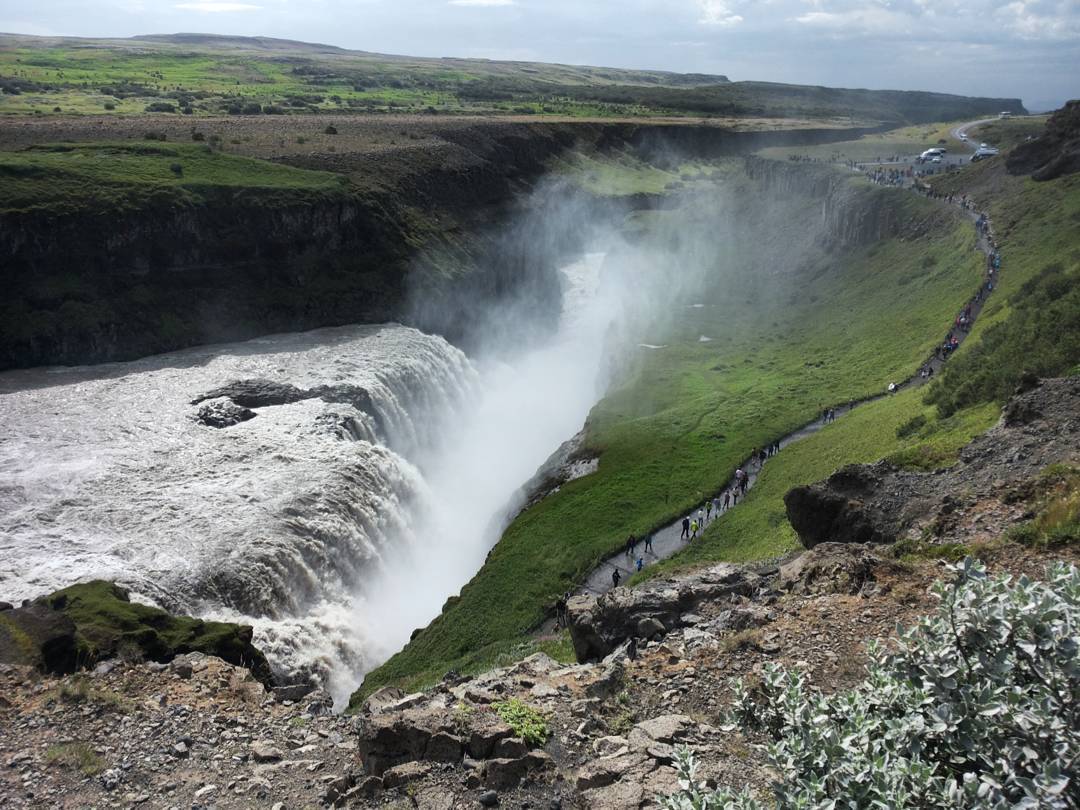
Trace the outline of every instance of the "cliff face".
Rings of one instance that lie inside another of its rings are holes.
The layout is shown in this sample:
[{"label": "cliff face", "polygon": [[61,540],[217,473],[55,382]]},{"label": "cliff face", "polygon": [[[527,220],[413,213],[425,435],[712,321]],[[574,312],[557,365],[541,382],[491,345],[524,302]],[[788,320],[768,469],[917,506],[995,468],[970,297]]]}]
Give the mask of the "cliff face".
[{"label": "cliff face", "polygon": [[[529,266],[521,244],[511,245],[499,234],[520,199],[543,173],[550,158],[571,149],[629,148],[658,162],[670,154],[715,156],[735,154],[767,144],[812,142],[853,137],[852,129],[762,133],[731,132],[714,126],[487,122],[450,126],[419,148],[339,154],[313,154],[275,159],[297,167],[337,171],[353,182],[316,194],[239,188],[205,195],[199,203],[153,202],[124,209],[75,210],[68,213],[23,211],[0,214],[0,252],[5,303],[0,305],[0,368],[89,363],[128,359],[192,345],[245,339],[259,334],[405,317],[410,274],[425,279],[426,289],[439,291],[455,284],[478,296],[507,296],[517,284],[531,285],[540,300],[554,300],[557,290],[551,268]],[[424,325],[450,333],[461,312],[452,308]]]},{"label": "cliff face", "polygon": [[767,192],[781,196],[800,194],[819,200],[821,238],[832,248],[845,249],[867,244],[897,235],[908,224],[902,208],[896,204],[896,195],[889,190],[877,188],[861,188],[851,183],[850,178],[832,168],[800,163],[788,163],[753,157],[745,159],[745,171]]}]

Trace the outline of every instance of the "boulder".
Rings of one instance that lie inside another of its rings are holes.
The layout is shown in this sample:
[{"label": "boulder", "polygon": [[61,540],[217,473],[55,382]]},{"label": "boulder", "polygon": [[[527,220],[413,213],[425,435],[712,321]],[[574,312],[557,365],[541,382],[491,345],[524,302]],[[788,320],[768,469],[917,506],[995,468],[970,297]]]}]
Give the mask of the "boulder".
[{"label": "boulder", "polygon": [[598,597],[585,595],[572,597],[568,604],[569,627],[577,659],[581,662],[600,659],[610,654],[628,639],[682,628],[684,615],[693,615],[692,611],[698,604],[754,593],[761,580],[756,574],[731,564],[721,564],[681,580],[648,583],[633,589],[619,588]]},{"label": "boulder", "polygon": [[782,589],[801,594],[819,594],[832,593],[857,594],[875,580],[875,570],[886,563],[867,546],[835,543],[822,543],[781,566],[779,584]]},{"label": "boulder", "polygon": [[385,686],[378,689],[365,699],[361,705],[360,712],[364,714],[376,714],[405,697],[404,691],[397,687],[391,686]]},{"label": "boulder", "polygon": [[226,428],[254,418],[257,414],[248,408],[243,407],[227,399],[212,401],[202,405],[196,413],[195,420],[202,425],[215,428]]},{"label": "boulder", "polygon": [[471,756],[477,759],[485,759],[491,756],[497,743],[501,740],[513,737],[514,731],[509,725],[493,715],[484,715],[472,723],[469,736],[468,751]]},{"label": "boulder", "polygon": [[483,772],[483,785],[495,790],[507,790],[515,788],[529,772],[542,769],[550,766],[552,761],[550,756],[540,751],[533,751],[521,757],[513,758],[496,758],[488,760],[484,765]]},{"label": "boulder", "polygon": [[868,499],[881,490],[884,473],[893,471],[892,466],[882,463],[878,465],[850,465],[839,470],[823,482],[794,488],[785,494],[784,499],[788,520],[797,533],[803,546],[808,549],[825,542],[852,543],[887,543],[896,540],[895,510],[890,514],[872,508]]},{"label": "boulder", "polygon": [[410,761],[387,769],[382,775],[382,785],[388,789],[408,784],[422,779],[431,772],[431,766],[424,762]]},{"label": "boulder", "polygon": [[284,756],[283,752],[274,746],[272,742],[264,740],[253,742],[251,746],[251,756],[254,761],[260,763],[275,762],[281,760]]},{"label": "boulder", "polygon": [[307,682],[273,687],[271,691],[276,701],[280,702],[284,702],[288,701],[293,702],[299,701],[314,691],[316,687],[313,683]]},{"label": "boulder", "polygon": [[689,716],[672,714],[659,716],[636,724],[631,731],[630,742],[632,746],[636,738],[641,739],[642,734],[648,742],[640,747],[647,748],[651,742],[672,743],[684,737],[695,725],[693,720]]},{"label": "boulder", "polygon": [[453,732],[453,726],[449,714],[440,707],[429,706],[397,712],[388,712],[362,717],[358,742],[358,752],[367,773],[380,777],[389,768],[407,762],[424,758],[433,737],[441,732]]}]

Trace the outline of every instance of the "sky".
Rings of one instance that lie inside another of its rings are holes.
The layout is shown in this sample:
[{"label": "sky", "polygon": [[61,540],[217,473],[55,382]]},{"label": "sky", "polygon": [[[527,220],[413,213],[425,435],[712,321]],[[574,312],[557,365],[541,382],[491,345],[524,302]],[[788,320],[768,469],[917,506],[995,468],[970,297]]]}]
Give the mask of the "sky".
[{"label": "sky", "polygon": [[198,32],[282,37],[383,53],[524,60],[723,74],[734,80],[759,80],[879,89],[917,89],[985,96],[1020,97],[1031,110],[1043,110],[1080,96],[1080,0],[864,0],[456,0],[32,0],[0,0],[0,31],[26,34],[114,37],[153,33]]}]

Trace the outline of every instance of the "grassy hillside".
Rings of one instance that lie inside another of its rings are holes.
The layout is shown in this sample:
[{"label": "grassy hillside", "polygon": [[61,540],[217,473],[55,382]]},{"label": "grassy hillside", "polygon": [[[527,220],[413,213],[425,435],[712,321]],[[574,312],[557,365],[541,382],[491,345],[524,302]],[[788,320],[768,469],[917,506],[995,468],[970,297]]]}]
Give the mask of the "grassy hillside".
[{"label": "grassy hillside", "polygon": [[328,172],[311,171],[254,159],[223,154],[206,145],[168,145],[149,142],[144,144],[114,143],[44,145],[19,152],[0,152],[0,214],[23,212],[62,214],[89,211],[112,215],[149,206],[201,203],[210,195],[226,193],[243,194],[247,199],[257,196],[265,202],[273,198],[293,203],[309,201],[316,196],[341,193],[346,179]]},{"label": "grassy hillside", "polygon": [[[824,251],[814,229],[819,200],[795,194],[776,199],[757,194],[738,168],[729,164],[717,168],[717,175],[731,189],[739,211],[689,202],[684,208],[636,215],[633,227],[663,235],[667,218],[679,219],[673,235],[688,228],[707,228],[720,248],[715,283],[702,296],[684,301],[675,321],[642,340],[667,348],[641,351],[631,364],[627,382],[597,405],[588,421],[586,445],[601,458],[598,473],[573,481],[520,516],[509,528],[483,568],[448,609],[402,651],[366,678],[364,692],[391,681],[414,687],[440,677],[447,669],[477,670],[517,644],[559,594],[620,545],[629,531],[640,533],[672,519],[718,487],[749,452],[810,419],[825,406],[883,390],[890,381],[909,375],[929,352],[955,311],[979,284],[981,261],[972,248],[973,232],[965,218],[920,198],[851,181],[859,204],[869,209],[886,198],[902,221],[919,225],[885,242],[842,253]],[[868,435],[856,430],[854,446],[823,455],[805,472],[813,478],[844,460],[865,460],[898,448],[894,427],[926,407],[909,397],[906,411],[893,414]],[[763,534],[760,542],[746,542],[739,556],[767,556],[791,546],[791,537]],[[950,426],[962,433],[986,425],[985,413]],[[773,528],[784,521],[773,509],[764,519]],[[636,178],[645,185],[655,179],[644,170]]]},{"label": "grassy hillside", "polygon": [[753,82],[730,83],[724,76],[532,63],[391,56],[274,39],[183,35],[104,40],[0,35],[0,113],[47,115],[55,113],[94,114],[248,115],[354,111],[604,116],[746,116],[910,122],[988,114],[1003,109],[1023,111],[1018,100],[978,99],[924,92],[846,90]]},{"label": "grassy hillside", "polygon": [[[873,403],[771,459],[741,508],[710,524],[700,543],[649,571],[650,576],[714,560],[745,560],[768,556],[795,546],[796,537],[786,518],[782,497],[792,487],[822,479],[843,464],[873,461],[885,456],[902,465],[931,469],[952,463],[956,451],[972,436],[996,422],[1000,407],[1026,371],[1047,376],[1080,372],[1080,242],[1080,174],[1042,183],[1005,173],[1004,156],[934,180],[943,193],[970,194],[990,213],[1004,258],[996,292],[985,306],[970,336],[931,387]],[[916,419],[925,423],[901,439],[896,430],[917,425]],[[866,147],[857,143],[837,145],[850,153]]]}]

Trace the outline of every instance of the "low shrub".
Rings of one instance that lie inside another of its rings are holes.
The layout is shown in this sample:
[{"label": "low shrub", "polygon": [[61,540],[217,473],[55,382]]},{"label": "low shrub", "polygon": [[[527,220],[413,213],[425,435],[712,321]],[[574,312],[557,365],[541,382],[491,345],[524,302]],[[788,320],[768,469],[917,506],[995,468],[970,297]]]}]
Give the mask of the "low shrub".
[{"label": "low shrub", "polygon": [[[769,667],[760,686],[751,689],[738,682],[730,724],[765,733],[772,740],[767,753],[780,778],[772,787],[778,808],[880,807],[885,808],[1074,808],[1080,792],[1075,764],[1080,760],[1080,675],[1075,634],[1080,618],[1080,568],[1058,563],[1049,569],[1046,582],[989,576],[980,564],[969,558],[954,568],[958,581],[933,587],[940,609],[913,628],[900,633],[893,653],[872,644],[867,679],[856,688],[826,696],[810,688],[800,671]],[[755,810],[765,806],[747,792],[709,791],[695,781],[693,755],[683,749],[678,761],[683,788],[659,801],[666,810]]]},{"label": "low shrub", "polygon": [[515,698],[506,701],[494,704],[494,708],[499,717],[513,729],[516,736],[524,741],[531,747],[536,747],[544,744],[550,735],[550,730],[544,716],[536,709]]},{"label": "low shrub", "polygon": [[89,743],[72,742],[58,744],[50,747],[46,752],[45,759],[47,763],[76,769],[86,776],[92,776],[104,770],[104,762]]}]

